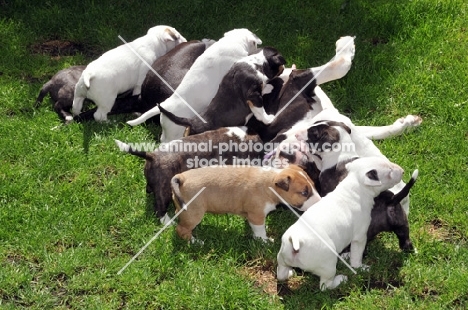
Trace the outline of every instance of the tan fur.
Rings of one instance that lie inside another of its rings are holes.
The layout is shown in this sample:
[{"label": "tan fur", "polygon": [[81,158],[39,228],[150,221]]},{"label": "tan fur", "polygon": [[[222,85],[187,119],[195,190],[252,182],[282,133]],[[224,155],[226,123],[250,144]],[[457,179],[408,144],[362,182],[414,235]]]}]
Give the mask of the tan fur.
[{"label": "tan fur", "polygon": [[[179,202],[188,203],[203,187],[207,187],[187,206],[187,210],[181,213],[176,231],[181,238],[189,240],[192,238],[192,231],[201,221],[206,212],[217,214],[222,214],[226,213],[235,214],[245,217],[251,225],[264,225],[266,214],[282,201],[269,188],[273,188],[287,203],[296,208],[302,208],[304,203],[313,195],[317,195],[313,182],[299,166],[292,165],[287,168],[281,170],[247,166],[243,167],[228,166],[220,167],[208,167],[190,170],[176,175],[172,180],[171,184],[173,192],[173,198],[178,212],[182,207]],[[306,191],[306,196],[300,194]]]}]

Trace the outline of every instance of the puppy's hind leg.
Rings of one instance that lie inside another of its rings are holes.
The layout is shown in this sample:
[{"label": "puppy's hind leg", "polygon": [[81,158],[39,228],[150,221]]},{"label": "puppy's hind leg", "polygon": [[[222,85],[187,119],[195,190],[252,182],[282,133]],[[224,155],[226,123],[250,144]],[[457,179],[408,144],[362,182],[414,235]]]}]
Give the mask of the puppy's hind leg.
[{"label": "puppy's hind leg", "polygon": [[105,102],[100,102],[95,113],[94,114],[94,119],[97,121],[107,121],[107,116],[108,114],[111,110],[114,103],[114,99],[116,98],[110,97],[109,97],[102,101],[104,101]]},{"label": "puppy's hind leg", "polygon": [[357,129],[369,139],[378,140],[387,138],[402,134],[407,128],[415,127],[419,126],[422,122],[422,118],[418,116],[412,115],[408,115],[405,117],[403,117],[395,121],[392,125],[382,126],[357,126]]},{"label": "puppy's hind leg", "polygon": [[336,275],[336,270],[337,258],[334,254],[329,252],[334,256],[326,255],[330,257],[323,257],[321,258],[323,262],[321,267],[315,270],[314,273],[320,277],[320,289],[323,291],[329,289],[333,289],[337,287],[341,283],[347,280],[347,277],[344,275]]},{"label": "puppy's hind leg", "polygon": [[350,264],[353,268],[357,268],[368,269],[368,266],[362,264],[362,259],[366,244],[367,240],[366,236],[363,238],[356,239],[351,242],[350,260]]}]

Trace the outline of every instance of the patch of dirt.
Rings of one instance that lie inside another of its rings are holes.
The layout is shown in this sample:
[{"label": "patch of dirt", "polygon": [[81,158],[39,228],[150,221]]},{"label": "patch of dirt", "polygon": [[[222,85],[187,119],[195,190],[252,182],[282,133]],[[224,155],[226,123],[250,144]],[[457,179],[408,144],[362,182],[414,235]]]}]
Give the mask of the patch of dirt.
[{"label": "patch of dirt", "polygon": [[241,271],[241,273],[247,276],[255,281],[255,285],[260,288],[266,293],[270,295],[277,295],[277,285],[276,276],[274,272],[274,261],[268,261],[264,264],[244,267]]},{"label": "patch of dirt", "polygon": [[267,294],[272,295],[284,296],[293,294],[295,290],[299,289],[303,283],[304,279],[301,275],[302,271],[297,270],[299,276],[295,276],[291,277],[288,281],[283,283],[277,282],[276,277],[276,271],[275,262],[268,260],[262,264],[262,263],[251,266],[246,266],[241,270],[241,274],[245,275],[249,278],[255,281],[255,286],[261,289]]},{"label": "patch of dirt", "polygon": [[74,41],[54,39],[36,43],[31,46],[31,53],[38,54],[49,55],[54,58],[59,58],[62,56],[73,56],[80,53],[84,54],[88,56],[94,56],[98,54],[97,52],[86,46],[81,43],[73,42]]},{"label": "patch of dirt", "polygon": [[427,224],[425,225],[424,230],[426,231],[433,237],[437,240],[447,242],[453,242],[464,239],[463,234],[459,231],[458,231],[456,227],[451,227],[446,223],[441,220],[437,218],[432,220]]}]

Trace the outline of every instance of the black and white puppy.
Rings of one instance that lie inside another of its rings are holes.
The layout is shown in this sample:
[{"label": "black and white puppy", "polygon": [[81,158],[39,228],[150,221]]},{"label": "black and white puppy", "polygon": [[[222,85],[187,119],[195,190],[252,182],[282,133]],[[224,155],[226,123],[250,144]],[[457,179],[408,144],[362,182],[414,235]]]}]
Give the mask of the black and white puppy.
[{"label": "black and white puppy", "polygon": [[161,107],[159,107],[161,112],[176,124],[188,127],[188,131],[190,135],[201,133],[206,131],[228,126],[243,126],[252,115],[264,124],[269,124],[273,119],[275,115],[268,115],[263,106],[263,99],[262,95],[271,91],[272,86],[266,83],[282,73],[284,69],[285,60],[281,54],[275,49],[271,47],[266,47],[250,55],[243,58],[235,63],[223,78],[220,84],[218,91],[200,118],[196,116],[190,119],[177,116]]},{"label": "black and white puppy", "polygon": [[71,66],[71,67],[63,69],[58,72],[47,82],[43,85],[36,100],[35,108],[38,108],[45,96],[49,94],[54,103],[53,104],[53,108],[60,118],[66,122],[72,121],[73,117],[71,113],[75,86],[86,66]]},{"label": "black and white puppy", "polygon": [[290,128],[300,120],[311,118],[318,114],[324,108],[324,104],[316,92],[322,90],[317,86],[333,80],[339,79],[346,75],[350,69],[355,52],[354,37],[346,36],[336,41],[336,53],[331,61],[323,65],[306,69],[296,70],[294,67],[285,69],[281,75],[267,82],[272,86],[273,90],[268,94],[264,94],[263,99],[266,113],[275,115],[276,117],[270,124],[266,125],[254,118],[250,119],[246,126],[255,131],[258,132],[263,141],[267,142],[271,140],[279,133]]}]

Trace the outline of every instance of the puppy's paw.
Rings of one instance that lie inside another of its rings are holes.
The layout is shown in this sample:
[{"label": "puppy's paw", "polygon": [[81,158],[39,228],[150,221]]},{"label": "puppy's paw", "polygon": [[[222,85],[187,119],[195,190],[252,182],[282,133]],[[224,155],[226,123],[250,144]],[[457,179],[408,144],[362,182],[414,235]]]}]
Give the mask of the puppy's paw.
[{"label": "puppy's paw", "polygon": [[345,252],[340,255],[343,259],[348,260],[349,260],[351,256],[350,253],[351,252]]},{"label": "puppy's paw", "polygon": [[264,242],[262,243],[269,244],[274,242],[274,239],[273,238],[265,237],[256,236],[254,237],[256,240],[260,240]]},{"label": "puppy's paw", "polygon": [[408,115],[405,117],[403,117],[397,120],[395,123],[402,125],[403,125],[404,128],[411,127],[415,127],[419,126],[422,122],[422,118],[420,116],[412,115]]},{"label": "puppy's paw", "polygon": [[204,245],[204,241],[203,241],[192,236],[191,240],[190,238],[190,243],[193,244],[200,245],[200,246]]},{"label": "puppy's paw", "polygon": [[368,265],[363,264],[359,267],[357,268],[362,271],[369,272],[370,270],[370,266]]},{"label": "puppy's paw", "polygon": [[264,124],[266,125],[270,124],[274,121],[275,117],[275,115],[265,115],[265,117],[263,121]]},{"label": "puppy's paw", "polygon": [[175,222],[171,221],[171,219],[167,213],[161,218],[160,219],[161,224],[165,225],[169,225],[170,224],[175,225]]}]

